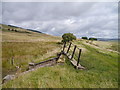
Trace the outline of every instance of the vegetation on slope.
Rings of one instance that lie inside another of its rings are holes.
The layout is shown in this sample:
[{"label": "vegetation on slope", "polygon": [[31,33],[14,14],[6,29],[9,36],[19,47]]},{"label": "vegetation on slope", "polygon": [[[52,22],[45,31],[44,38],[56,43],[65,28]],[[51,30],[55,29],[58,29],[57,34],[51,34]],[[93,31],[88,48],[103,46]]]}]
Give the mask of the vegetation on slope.
[{"label": "vegetation on slope", "polygon": [[[80,48],[82,48],[82,52],[81,59],[80,63],[87,68],[85,69],[87,70],[78,70],[74,69],[66,57],[66,61],[64,65],[57,65],[53,67],[43,67],[22,75],[13,80],[9,81],[4,84],[3,83],[3,88],[117,88],[118,86],[118,51],[117,47],[119,46],[115,43],[114,44],[110,42],[104,42],[96,41],[88,43],[84,40],[77,40],[73,42]],[[32,32],[28,33],[23,32],[25,33],[10,31],[9,31],[5,28],[9,26],[5,26],[2,30],[2,38],[3,36],[2,43],[2,57],[3,73],[4,75],[9,74],[17,70],[15,66],[21,66],[21,72],[26,70],[27,67],[29,62],[37,62],[45,60],[54,56],[58,52],[60,52],[60,47],[61,47],[57,42],[61,41],[61,38],[48,35],[41,33]],[[11,59],[14,59],[14,65],[11,65]]]},{"label": "vegetation on slope", "polygon": [[118,53],[109,51],[102,51],[101,49],[93,47],[90,45],[84,43],[84,41],[75,41],[74,43],[80,47],[81,48],[86,48],[82,50],[86,50],[81,56],[81,61],[80,63],[88,69],[84,70],[77,70],[73,68],[67,58],[66,57],[66,62],[65,64],[61,66],[47,67],[37,69],[36,71],[30,72],[25,75],[21,76],[14,80],[12,80],[8,82],[3,85],[3,88],[117,88],[118,86]]},{"label": "vegetation on slope", "polygon": [[[23,71],[27,70],[28,66],[29,63],[32,62],[36,63],[41,61],[45,60],[54,56],[56,56],[56,52],[57,54],[60,50],[58,43],[57,45],[56,42],[3,42],[2,45],[2,57],[3,73],[3,77],[8,74],[12,74],[12,73],[14,74],[15,73],[17,69],[16,66],[18,66],[22,69],[20,70]],[[12,66],[12,60],[14,60],[14,64]]]},{"label": "vegetation on slope", "polygon": [[[42,33],[39,33],[31,31],[24,29],[12,27],[6,25],[2,25],[2,28],[0,30],[2,30],[2,42],[39,42],[40,41],[49,42],[53,41],[54,42],[58,42],[62,39],[59,37],[53,36]],[[13,29],[17,30],[17,32],[15,31],[11,31],[7,29]]]},{"label": "vegetation on slope", "polygon": [[[62,40],[60,39],[62,38],[40,33],[34,32],[19,28],[7,26],[8,25],[3,25],[2,28],[2,64],[3,70],[2,68],[3,73],[2,74],[3,77],[8,74],[15,74],[18,70],[17,66],[18,67],[20,67],[20,72],[26,71],[28,69],[28,65],[31,61],[32,62],[36,63],[50,58],[55,56],[60,50],[60,45],[56,43]],[[17,32],[13,31],[9,31],[8,29],[14,29],[18,30]],[[26,31],[28,32],[30,33],[26,33]],[[21,30],[21,32],[18,31]],[[11,63],[14,62],[13,64]],[[22,32],[24,33],[21,33]]]}]

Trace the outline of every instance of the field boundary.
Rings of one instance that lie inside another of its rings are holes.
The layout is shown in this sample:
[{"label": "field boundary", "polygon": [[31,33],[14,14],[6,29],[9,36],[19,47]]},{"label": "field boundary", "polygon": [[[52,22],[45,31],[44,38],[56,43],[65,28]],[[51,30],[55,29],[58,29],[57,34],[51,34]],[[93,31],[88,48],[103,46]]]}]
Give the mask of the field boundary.
[{"label": "field boundary", "polygon": [[[75,46],[72,42],[65,43],[67,42],[64,42],[62,53],[67,56],[67,57],[73,66],[77,69],[85,69],[85,67],[83,67],[80,63],[80,58],[82,50],[83,49],[78,48],[76,44]],[[75,57],[74,58],[77,48],[78,50],[78,52],[77,61]],[[69,53],[72,45],[73,45],[73,47],[72,54]],[[65,50],[66,48],[66,52]],[[68,45],[67,46],[67,44],[68,44]]]},{"label": "field boundary", "polygon": [[49,59],[49,60],[44,61],[37,63],[29,63],[29,70],[33,69],[34,68],[41,67],[52,66],[56,64],[57,62],[57,61],[61,55],[61,53],[57,54],[57,57]]}]

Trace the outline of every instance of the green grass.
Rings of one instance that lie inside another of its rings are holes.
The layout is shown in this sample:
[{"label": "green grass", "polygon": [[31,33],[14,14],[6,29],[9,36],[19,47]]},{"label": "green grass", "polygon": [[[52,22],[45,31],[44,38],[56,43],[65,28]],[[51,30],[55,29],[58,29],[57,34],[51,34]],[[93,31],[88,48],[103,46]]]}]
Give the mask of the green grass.
[{"label": "green grass", "polygon": [[[9,81],[4,84],[3,83],[3,88],[117,88],[118,86],[118,57],[119,53],[117,51],[118,44],[115,42],[106,42],[96,41],[91,43],[91,44],[85,42],[87,41],[84,40],[75,40],[77,41],[72,42],[78,46],[78,47],[82,49],[82,51],[80,63],[82,65],[87,69],[85,70],[76,70],[71,64],[65,56],[65,61],[64,65],[58,65],[51,67],[46,67],[40,68],[25,74],[19,76],[19,72],[17,78],[13,80]],[[35,62],[35,63],[46,60],[50,58],[55,57],[56,53],[60,52],[61,48],[60,44],[57,43],[61,41],[61,38],[41,33],[29,32],[31,33],[26,33],[24,32],[27,30],[22,29],[18,29],[24,33],[11,31],[6,30],[11,27],[4,25],[3,24],[2,37],[2,66],[3,76],[7,75],[8,74],[15,74],[16,70],[15,66],[21,66],[21,72],[26,70],[28,67],[28,63],[31,62]],[[11,65],[11,60],[14,59],[14,65]],[[78,55],[78,51],[75,54]],[[73,57],[77,59],[77,57],[75,56]],[[73,50],[73,45],[72,48]]]},{"label": "green grass", "polygon": [[93,41],[87,40],[82,42],[85,42],[83,43],[89,44],[93,46],[95,47],[93,48],[97,47],[105,50],[106,49],[113,50],[114,51],[118,51],[119,45],[118,46],[119,41]]},{"label": "green grass", "polygon": [[[16,66],[20,66],[21,68],[21,72],[24,71],[26,71],[28,67],[28,63],[33,62],[37,63],[38,62],[43,61],[56,56],[56,52],[57,54],[60,50],[60,46],[61,45],[57,44],[61,39],[60,37],[57,37],[41,33],[38,33],[19,28],[11,27],[6,25],[2,25],[2,29],[0,29],[0,33],[2,30],[2,35],[1,33],[2,39],[2,64],[3,70],[2,68],[3,73],[3,77],[8,74],[14,74],[18,71],[17,70]],[[16,29],[17,31],[18,32],[13,31],[9,31],[8,29]],[[12,60],[14,60],[14,65],[11,64]]]},{"label": "green grass", "polygon": [[[24,71],[28,68],[28,63],[33,62],[35,62],[36,63],[44,60],[50,58],[57,55],[55,54],[58,53],[60,50],[58,43],[57,45],[56,42],[2,42],[2,60],[3,72],[3,76],[4,76],[10,72],[14,73],[16,70],[15,66],[21,66],[23,72]],[[14,59],[14,65],[11,64],[12,59]]]},{"label": "green grass", "polygon": [[72,65],[70,63],[66,57],[66,63],[63,65],[59,66],[59,65],[52,67],[46,67],[37,69],[36,71],[30,72],[25,75],[23,75],[14,80],[12,80],[3,85],[3,88],[117,88],[118,86],[118,54],[114,52],[112,52],[106,51],[110,53],[106,53],[108,54],[100,52],[100,50],[92,47],[92,46],[85,44],[82,42],[76,41],[77,45],[79,46],[79,44],[84,48],[88,50],[83,54],[82,52],[81,59],[81,64],[86,67],[86,70],[78,70],[74,69]]}]

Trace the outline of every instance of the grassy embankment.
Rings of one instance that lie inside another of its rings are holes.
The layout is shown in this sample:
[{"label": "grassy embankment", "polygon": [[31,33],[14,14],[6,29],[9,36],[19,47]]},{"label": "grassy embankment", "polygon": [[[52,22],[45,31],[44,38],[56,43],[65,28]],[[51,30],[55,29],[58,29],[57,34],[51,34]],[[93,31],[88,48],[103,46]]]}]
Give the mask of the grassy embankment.
[{"label": "grassy embankment", "polygon": [[[6,75],[10,74],[14,74],[19,71],[19,73],[23,71],[27,70],[28,66],[28,63],[33,62],[37,63],[38,62],[43,61],[56,56],[56,53],[60,52],[60,45],[56,44],[62,39],[59,37],[53,36],[42,33],[38,33],[34,32],[19,28],[12,27],[5,25],[3,25],[2,34],[2,72],[3,78]],[[8,28],[12,29],[16,29],[17,31],[18,32],[13,31],[9,31]],[[15,67],[19,66],[20,68],[20,70],[19,70]],[[14,62],[12,66],[12,61]]]},{"label": "grassy embankment", "polygon": [[[118,52],[115,51],[118,45],[112,42],[103,42],[102,43],[99,41],[94,42],[91,44],[85,42],[87,41],[82,40],[78,40],[73,42],[80,48],[82,48],[81,62],[80,63],[87,68],[85,69],[87,70],[77,70],[72,67],[70,63],[66,57],[66,62],[64,65],[60,66],[48,67],[40,68],[34,71],[28,73],[8,82],[3,85],[3,88],[117,88],[118,86]],[[112,47],[114,44],[114,48]],[[101,44],[104,43],[103,45]]]}]

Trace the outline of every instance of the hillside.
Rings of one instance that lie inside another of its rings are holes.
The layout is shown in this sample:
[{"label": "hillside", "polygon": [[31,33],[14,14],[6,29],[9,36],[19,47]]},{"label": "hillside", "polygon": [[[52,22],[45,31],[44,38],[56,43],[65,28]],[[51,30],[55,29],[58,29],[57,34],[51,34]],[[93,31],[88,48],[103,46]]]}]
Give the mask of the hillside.
[{"label": "hillside", "polygon": [[95,48],[94,46],[88,45],[83,41],[76,41],[73,43],[75,43],[80,47],[78,48],[82,48],[83,52],[82,51],[81,61],[80,63],[88,69],[84,70],[77,70],[73,68],[67,58],[65,64],[61,66],[59,65],[52,67],[46,67],[40,68],[34,71],[33,71],[21,76],[14,80],[10,81],[2,86],[5,88],[9,88],[7,87],[16,88],[117,88],[118,86],[118,53],[117,53],[113,51],[109,51],[101,49]]},{"label": "hillside", "polygon": [[[12,74],[16,73],[16,67],[14,66],[19,66],[21,67],[21,71],[17,72],[18,77],[14,79],[3,84],[3,88],[117,88],[118,86],[118,54],[119,56],[118,47],[118,43],[116,42],[93,41],[78,39],[75,41],[73,41],[73,43],[82,49],[81,59],[80,63],[87,69],[85,70],[78,70],[73,67],[68,60],[64,55],[65,61],[64,65],[56,65],[52,67],[47,67],[39,68],[35,70],[19,76],[20,73],[26,70],[27,67],[29,62],[38,62],[46,60],[52,57],[55,57],[57,53],[61,51],[61,44],[57,43],[61,41],[61,38],[59,37],[52,36],[41,33],[34,32],[26,33],[27,32],[21,33],[12,31],[8,31],[4,29],[2,31],[3,38],[2,41],[2,58],[3,72],[4,76],[8,74]],[[14,60],[14,65],[11,64],[11,60]]]},{"label": "hillside", "polygon": [[[3,77],[6,75],[11,74],[15,74],[17,72],[17,68],[15,67],[21,67],[21,71],[20,72],[26,71],[27,67],[28,69],[28,64],[31,62],[39,62],[47,59],[56,55],[56,53],[60,51],[60,47],[59,44],[56,44],[62,39],[59,37],[53,36],[42,33],[35,32],[20,28],[16,27],[12,27],[7,25],[2,25],[2,29],[0,31],[2,31],[2,35],[1,33],[2,39],[2,67],[3,67],[2,71]],[[14,64],[12,64],[12,61],[14,61]],[[15,31],[16,30],[18,31]]]},{"label": "hillside", "polygon": [[53,36],[42,33],[34,32],[29,30],[16,27],[12,27],[7,25],[2,24],[4,25],[1,25],[2,29],[2,42],[32,42],[39,41],[43,41],[50,42],[48,41],[52,42],[50,41],[56,41],[56,42],[60,40],[60,37]]}]

